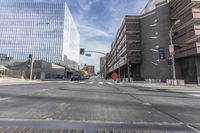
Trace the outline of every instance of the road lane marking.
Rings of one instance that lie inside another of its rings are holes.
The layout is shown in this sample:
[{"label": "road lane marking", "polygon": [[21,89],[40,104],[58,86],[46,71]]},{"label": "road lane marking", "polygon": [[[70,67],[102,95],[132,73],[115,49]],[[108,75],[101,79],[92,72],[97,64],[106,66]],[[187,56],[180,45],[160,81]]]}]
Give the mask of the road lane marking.
[{"label": "road lane marking", "polygon": [[174,92],[187,93],[200,93],[200,91],[191,91],[193,90],[187,91],[182,90],[184,91],[179,90],[181,91],[177,90],[172,90],[170,91]]},{"label": "road lane marking", "polygon": [[5,98],[0,98],[0,101],[4,101],[10,99],[7,97]]},{"label": "road lane marking", "polygon": [[93,84],[95,82],[89,82],[89,84]]},{"label": "road lane marking", "polygon": [[145,102],[141,104],[148,106],[151,106],[151,104],[147,102]]},{"label": "road lane marking", "polygon": [[79,82],[80,84],[84,84],[86,82]]},{"label": "road lane marking", "polygon": [[200,97],[200,94],[189,94],[190,96],[199,97]]},{"label": "road lane marking", "polygon": [[49,89],[44,89],[40,90],[34,92],[37,93],[49,91]]},{"label": "road lane marking", "polygon": [[114,83],[108,82],[107,83],[107,84],[112,85]]},{"label": "road lane marking", "polygon": [[200,133],[200,130],[188,124],[186,124],[186,128],[187,127],[198,133]]},{"label": "road lane marking", "polygon": [[104,83],[102,82],[97,83],[102,85]]}]

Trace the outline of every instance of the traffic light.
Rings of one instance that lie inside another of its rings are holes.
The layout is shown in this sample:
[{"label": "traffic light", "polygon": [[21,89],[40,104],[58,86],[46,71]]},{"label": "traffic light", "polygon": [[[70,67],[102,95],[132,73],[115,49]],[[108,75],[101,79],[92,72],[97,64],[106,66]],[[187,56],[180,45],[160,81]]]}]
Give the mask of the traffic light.
[{"label": "traffic light", "polygon": [[172,63],[172,58],[169,58],[168,61],[168,65],[170,65],[171,67]]},{"label": "traffic light", "polygon": [[82,48],[80,50],[80,55],[84,55],[85,54],[85,50],[86,49]]},{"label": "traffic light", "polygon": [[30,69],[32,61],[32,56],[33,58],[32,54],[29,54],[28,61],[27,68]]},{"label": "traffic light", "polygon": [[159,59],[162,60],[166,59],[165,54],[165,48],[159,48]]},{"label": "traffic light", "polygon": [[84,56],[91,56],[91,54],[87,54]]}]

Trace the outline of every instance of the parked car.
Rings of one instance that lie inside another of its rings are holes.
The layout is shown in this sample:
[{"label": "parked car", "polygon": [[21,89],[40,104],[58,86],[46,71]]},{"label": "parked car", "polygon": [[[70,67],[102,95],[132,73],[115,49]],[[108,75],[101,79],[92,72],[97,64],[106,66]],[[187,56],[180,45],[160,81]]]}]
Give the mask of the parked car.
[{"label": "parked car", "polygon": [[74,74],[73,76],[72,74],[71,81],[77,81],[81,80],[81,76],[78,74]]}]

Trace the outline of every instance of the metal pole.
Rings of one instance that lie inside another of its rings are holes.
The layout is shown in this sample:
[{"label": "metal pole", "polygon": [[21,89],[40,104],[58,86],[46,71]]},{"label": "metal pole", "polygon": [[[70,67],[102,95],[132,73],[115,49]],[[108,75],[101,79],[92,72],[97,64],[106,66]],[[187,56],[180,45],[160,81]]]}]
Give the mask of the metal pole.
[{"label": "metal pole", "polygon": [[118,67],[118,70],[119,80],[119,82],[121,77],[120,68],[120,61],[118,64],[119,69]]},{"label": "metal pole", "polygon": [[130,82],[130,66],[129,68],[130,64],[128,59],[127,58],[128,64],[127,62],[128,66],[128,82]]},{"label": "metal pole", "polygon": [[89,51],[85,50],[85,52],[94,53],[103,54],[101,55],[105,55],[107,54],[99,51]]},{"label": "metal pole", "polygon": [[33,67],[34,63],[34,59],[35,47],[35,43],[36,33],[36,24],[34,24],[35,26],[33,28],[35,29],[34,32],[33,42],[32,49],[32,57],[31,62],[30,75],[30,80],[32,80],[33,76],[33,69],[34,65]]},{"label": "metal pole", "polygon": [[32,56],[31,62],[30,75],[30,80],[32,80],[33,70],[33,53]]},{"label": "metal pole", "polygon": [[106,58],[106,63],[104,69],[104,74],[105,72],[104,77],[105,78],[107,79],[107,60]]},{"label": "metal pole", "polygon": [[[171,58],[172,56],[172,66],[173,76],[173,80],[176,80],[176,73],[175,60],[174,54],[172,54]],[[173,47],[174,49],[174,46],[172,38],[172,27],[169,32],[170,39],[170,43]]]}]

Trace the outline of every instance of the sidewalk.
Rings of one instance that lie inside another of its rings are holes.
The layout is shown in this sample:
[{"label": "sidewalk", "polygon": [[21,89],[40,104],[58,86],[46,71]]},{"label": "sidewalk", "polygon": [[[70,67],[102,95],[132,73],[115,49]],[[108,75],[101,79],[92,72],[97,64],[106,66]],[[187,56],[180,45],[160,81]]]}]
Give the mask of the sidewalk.
[{"label": "sidewalk", "polygon": [[10,78],[6,77],[4,78],[0,78],[0,86],[8,85],[12,85],[25,84],[32,84],[41,83],[44,81],[34,80],[32,81],[24,79],[24,80],[19,79],[15,78]]},{"label": "sidewalk", "polygon": [[165,83],[149,83],[142,81],[137,81],[135,82],[130,82],[132,83],[125,82],[121,82],[119,83],[115,82],[115,83],[120,85],[122,86],[126,85],[127,86],[131,86],[136,88],[140,88],[145,87],[143,88],[158,89],[177,89],[186,90],[191,89],[189,90],[194,89],[199,89],[200,91],[200,85],[190,84],[186,84],[183,86],[170,86]]},{"label": "sidewalk", "polygon": [[144,83],[146,82],[140,83],[139,83],[135,82],[137,83],[133,83],[130,85],[137,86],[142,86],[151,88],[156,89],[188,89],[186,90],[191,89],[200,89],[200,86],[195,85],[187,84],[184,86],[170,86],[165,83],[150,83],[152,84],[148,83]]}]

